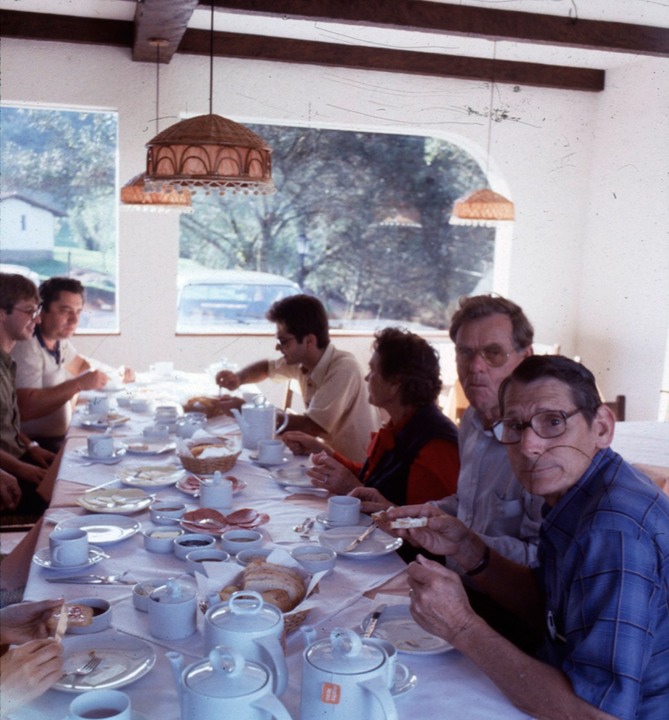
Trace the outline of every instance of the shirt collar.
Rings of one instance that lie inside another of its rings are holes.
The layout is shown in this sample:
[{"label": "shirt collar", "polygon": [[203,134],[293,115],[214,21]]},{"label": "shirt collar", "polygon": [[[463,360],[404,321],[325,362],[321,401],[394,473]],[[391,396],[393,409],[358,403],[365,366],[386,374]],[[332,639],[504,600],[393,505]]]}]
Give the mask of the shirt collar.
[{"label": "shirt collar", "polygon": [[331,361],[335,351],[333,344],[330,342],[316,365],[310,372],[308,370],[306,373],[310,378],[314,384],[319,385],[322,383],[325,377],[326,371]]},{"label": "shirt collar", "polygon": [[36,325],[34,331],[34,335],[37,339],[40,345],[47,353],[53,357],[57,365],[60,365],[61,359],[61,353],[60,340],[57,340],[53,349],[50,349],[46,344],[42,335],[39,325]]}]

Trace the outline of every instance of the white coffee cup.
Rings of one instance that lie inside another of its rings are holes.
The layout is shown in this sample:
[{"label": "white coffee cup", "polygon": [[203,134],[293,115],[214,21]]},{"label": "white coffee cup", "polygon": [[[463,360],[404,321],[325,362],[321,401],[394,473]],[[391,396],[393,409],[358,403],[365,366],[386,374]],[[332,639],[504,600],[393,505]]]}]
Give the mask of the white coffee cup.
[{"label": "white coffee cup", "polygon": [[131,720],[132,716],[130,698],[126,693],[116,690],[90,690],[75,698],[70,705],[70,714],[68,720],[91,720],[96,718],[100,720]]},{"label": "white coffee cup", "polygon": [[282,462],[284,450],[284,443],[279,440],[274,440],[266,439],[264,440],[258,440],[257,446],[258,462],[265,464],[278,464]]},{"label": "white coffee cup", "polygon": [[357,525],[359,521],[361,502],[359,498],[348,496],[333,496],[328,499],[327,518],[329,523],[343,526],[348,525]]},{"label": "white coffee cup", "polygon": [[108,415],[109,411],[109,400],[107,396],[101,395],[95,395],[88,401],[87,408],[88,413],[93,415],[102,416]]},{"label": "white coffee cup", "polygon": [[114,452],[114,443],[112,435],[98,435],[94,436],[88,437],[87,441],[88,455],[93,458],[108,458],[113,456]]},{"label": "white coffee cup", "polygon": [[65,567],[82,566],[88,562],[89,554],[89,549],[88,536],[85,530],[76,528],[63,528],[53,530],[49,537],[50,556],[51,564],[56,567]]},{"label": "white coffee cup", "polygon": [[386,677],[388,686],[391,691],[398,687],[402,687],[409,679],[411,672],[405,664],[398,661],[398,651],[395,645],[384,639],[371,637],[366,640],[374,644],[383,649],[387,657],[386,669],[387,671]]}]

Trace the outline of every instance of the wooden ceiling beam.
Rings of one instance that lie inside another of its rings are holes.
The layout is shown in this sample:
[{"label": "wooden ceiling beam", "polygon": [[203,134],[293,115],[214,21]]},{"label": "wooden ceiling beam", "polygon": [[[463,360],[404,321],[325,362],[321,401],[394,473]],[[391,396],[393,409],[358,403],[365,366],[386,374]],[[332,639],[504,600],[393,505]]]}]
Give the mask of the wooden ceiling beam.
[{"label": "wooden ceiling beam", "polygon": [[[512,84],[585,91],[600,91],[604,89],[605,74],[603,70],[559,66],[522,62],[486,59],[439,54],[353,46],[231,33],[214,32],[214,56],[270,61],[403,73],[416,75],[490,81]],[[208,56],[210,51],[210,31],[186,30],[178,52]]]},{"label": "wooden ceiling beam", "polygon": [[271,15],[280,18],[305,19],[321,22],[331,21],[377,27],[431,32],[525,43],[543,44],[601,51],[623,52],[646,55],[669,56],[669,28],[639,25],[524,12],[413,0],[362,0],[355,2],[348,0],[204,0],[202,4],[253,14]]},{"label": "wooden ceiling beam", "polygon": [[[490,80],[517,85],[526,85],[573,90],[601,91],[604,86],[605,71],[598,70],[499,60],[455,56],[378,48],[362,47],[230,33],[215,32],[214,37],[214,56],[231,57],[302,64],[404,73],[437,77],[453,77],[474,80]],[[134,27],[132,22],[52,15],[0,10],[0,35],[24,39],[118,46],[130,49],[134,47]],[[202,30],[186,30],[178,49],[179,53],[209,55],[210,32]],[[154,63],[156,52],[152,47],[150,61]],[[161,62],[166,60],[161,49]]]},{"label": "wooden ceiling beam", "polygon": [[144,0],[137,4],[135,12],[135,30],[133,48],[133,60],[143,62],[155,62],[157,57],[154,39],[161,39],[165,41],[160,50],[160,61],[168,64],[177,49],[186,30],[194,9],[198,4],[198,0]]}]

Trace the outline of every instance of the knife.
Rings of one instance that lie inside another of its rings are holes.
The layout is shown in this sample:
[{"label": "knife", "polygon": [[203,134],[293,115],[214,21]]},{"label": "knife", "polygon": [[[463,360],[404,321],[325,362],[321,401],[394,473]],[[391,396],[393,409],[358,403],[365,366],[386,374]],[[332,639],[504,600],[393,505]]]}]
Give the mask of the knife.
[{"label": "knife", "polygon": [[89,575],[80,575],[55,578],[46,578],[46,581],[52,583],[86,584],[129,584],[126,582],[116,581],[104,576],[88,574]]},{"label": "knife", "polygon": [[353,550],[361,543],[370,536],[377,527],[377,525],[374,521],[370,526],[365,529],[365,531],[351,541],[344,549],[345,552],[349,552]]},{"label": "knife", "polygon": [[382,614],[387,607],[386,603],[380,605],[374,610],[372,614],[369,622],[363,633],[363,637],[367,638],[371,637]]}]

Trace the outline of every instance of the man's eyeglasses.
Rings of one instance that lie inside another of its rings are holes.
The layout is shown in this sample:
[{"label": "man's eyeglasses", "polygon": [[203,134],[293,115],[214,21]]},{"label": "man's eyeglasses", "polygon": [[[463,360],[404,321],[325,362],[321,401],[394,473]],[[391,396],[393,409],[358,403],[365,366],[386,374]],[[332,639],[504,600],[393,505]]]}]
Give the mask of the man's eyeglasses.
[{"label": "man's eyeglasses", "polygon": [[488,366],[496,368],[503,366],[512,353],[507,352],[500,346],[496,344],[492,344],[479,348],[471,348],[464,346],[455,346],[456,361],[460,362],[471,363],[476,355],[480,356]]},{"label": "man's eyeglasses", "polygon": [[562,411],[544,411],[534,414],[527,422],[522,422],[515,419],[502,419],[493,426],[492,431],[497,441],[506,445],[520,443],[524,430],[529,427],[541,438],[550,439],[558,437],[564,434],[567,428],[567,420],[582,411],[578,408],[569,413]]},{"label": "man's eyeglasses", "polygon": [[15,305],[12,309],[26,314],[30,316],[32,320],[36,319],[39,315],[41,310],[41,305],[37,305],[37,307],[31,308],[22,308]]},{"label": "man's eyeglasses", "polygon": [[292,340],[296,339],[294,335],[286,335],[288,336],[283,336],[281,337],[277,336],[276,341],[277,339],[277,344],[282,348],[288,345]]}]

